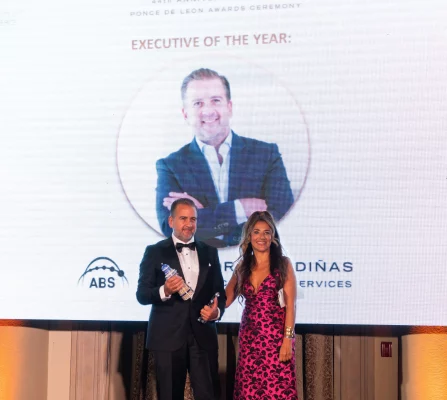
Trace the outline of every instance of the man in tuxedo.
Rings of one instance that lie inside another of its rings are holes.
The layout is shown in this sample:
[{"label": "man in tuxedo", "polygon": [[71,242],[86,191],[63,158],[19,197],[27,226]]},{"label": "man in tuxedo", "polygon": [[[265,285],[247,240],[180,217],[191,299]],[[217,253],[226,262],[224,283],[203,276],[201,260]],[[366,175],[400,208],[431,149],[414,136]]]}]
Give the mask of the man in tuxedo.
[{"label": "man in tuxedo", "polygon": [[229,82],[225,77],[212,70],[203,68],[194,71],[184,79],[181,90],[183,103],[182,113],[185,120],[191,128],[194,135],[193,141],[167,157],[157,161],[156,166],[158,176],[156,195],[157,215],[162,232],[168,237],[171,231],[168,221],[170,207],[177,198],[190,198],[196,205],[201,223],[196,236],[200,239],[219,247],[239,244],[243,224],[254,211],[269,211],[278,222],[291,207],[294,200],[287,174],[277,145],[240,136],[233,132],[230,127],[233,106]]},{"label": "man in tuxedo", "polygon": [[[142,305],[152,304],[147,333],[147,348],[154,352],[158,396],[159,400],[183,400],[186,374],[189,370],[195,400],[208,400],[217,399],[219,395],[218,360],[218,345],[215,321],[221,318],[224,312],[226,299],[222,274],[217,250],[204,243],[194,240],[197,222],[197,211],[193,201],[189,199],[178,199],[172,203],[169,224],[173,231],[172,236],[153,245],[147,247],[140,266],[140,272],[136,297]],[[194,292],[192,299],[183,300],[178,292],[186,282]],[[178,275],[166,279],[161,267],[163,263],[178,271]],[[213,306],[206,305],[214,298]],[[201,316],[205,323],[198,321]],[[213,297],[218,292],[220,297]]]}]

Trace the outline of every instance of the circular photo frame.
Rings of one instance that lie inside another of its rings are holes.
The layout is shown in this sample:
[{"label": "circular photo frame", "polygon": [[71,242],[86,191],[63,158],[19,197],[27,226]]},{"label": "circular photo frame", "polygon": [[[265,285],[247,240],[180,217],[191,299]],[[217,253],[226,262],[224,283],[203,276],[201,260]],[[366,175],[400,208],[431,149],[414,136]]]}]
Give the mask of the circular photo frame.
[{"label": "circular photo frame", "polygon": [[[131,205],[146,224],[163,236],[156,203],[158,174],[156,166],[157,160],[164,159],[181,148],[193,142],[194,134],[186,122],[182,112],[183,107],[180,88],[185,77],[193,71],[202,68],[210,69],[227,78],[231,88],[232,114],[230,122],[231,129],[237,136],[269,144],[276,144],[289,181],[293,199],[288,210],[284,210],[280,218],[287,218],[287,214],[299,198],[305,184],[310,162],[310,142],[308,128],[298,102],[289,88],[270,72],[244,59],[215,54],[211,58],[208,53],[207,57],[201,56],[185,59],[173,60],[168,67],[153,73],[142,86],[126,111],[119,132],[117,144],[117,165],[122,186]],[[198,238],[218,247],[233,246],[239,241],[236,235],[228,242],[219,231],[215,238]],[[244,176],[244,182],[238,185],[245,188],[255,179],[260,179],[243,173],[254,170],[255,166],[244,165],[244,170],[238,176]],[[268,157],[254,157],[259,167],[268,162]],[[203,181],[203,176],[196,176],[198,182]],[[230,149],[230,161],[237,157],[231,153]],[[211,176],[210,170],[202,172]],[[198,227],[203,222],[199,216]],[[276,197],[280,197],[283,193],[276,193]],[[262,195],[253,193],[253,197]],[[248,158],[243,162],[250,162]]]}]

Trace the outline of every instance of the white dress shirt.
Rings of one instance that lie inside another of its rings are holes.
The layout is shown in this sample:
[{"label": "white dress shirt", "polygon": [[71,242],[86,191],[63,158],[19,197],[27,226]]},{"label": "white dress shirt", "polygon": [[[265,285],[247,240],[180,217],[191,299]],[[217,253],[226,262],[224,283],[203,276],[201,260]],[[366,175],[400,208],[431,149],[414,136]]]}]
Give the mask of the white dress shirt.
[{"label": "white dress shirt", "polygon": [[[220,203],[228,202],[229,179],[230,159],[231,157],[230,152],[232,144],[233,133],[231,131],[230,133],[217,151],[214,146],[207,145],[196,137],[195,139],[208,164],[216,192]],[[240,201],[237,198],[234,203],[236,218],[238,224],[246,222],[247,218],[243,207]],[[217,152],[222,157],[223,162],[220,164]]]},{"label": "white dress shirt", "polygon": [[[196,250],[192,250],[185,246],[180,253],[176,250],[185,280],[186,283],[195,291],[197,284],[199,273],[199,262],[197,248]],[[159,290],[160,297],[163,302],[171,298],[171,296],[165,296],[164,285],[162,285]],[[177,243],[186,243],[181,241],[177,237],[172,234],[172,238],[174,243],[174,248]],[[216,319],[220,319],[220,310],[218,307],[217,311],[218,315]],[[186,244],[194,242],[194,237],[192,237]]]},{"label": "white dress shirt", "polygon": [[[197,250],[192,250],[186,247],[184,247],[181,252],[176,251],[182,270],[185,281],[191,288],[195,291],[199,274],[199,262],[198,257]],[[160,296],[162,301],[168,300],[170,296],[165,296],[164,285],[160,287]],[[177,243],[184,243],[172,234],[172,238],[174,243],[174,248]],[[187,244],[194,242],[194,237],[192,237],[191,240],[186,243]]]}]

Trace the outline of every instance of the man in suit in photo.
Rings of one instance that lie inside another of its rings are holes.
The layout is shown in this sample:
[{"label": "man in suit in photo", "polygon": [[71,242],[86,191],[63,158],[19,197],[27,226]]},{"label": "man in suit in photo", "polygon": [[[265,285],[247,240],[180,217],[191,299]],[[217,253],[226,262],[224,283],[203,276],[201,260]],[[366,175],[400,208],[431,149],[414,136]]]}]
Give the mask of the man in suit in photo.
[{"label": "man in suit in photo", "polygon": [[183,104],[182,114],[185,120],[191,128],[194,135],[193,141],[167,157],[157,161],[156,166],[158,176],[156,195],[157,215],[162,232],[168,237],[171,231],[168,221],[170,207],[177,198],[190,198],[196,206],[201,223],[195,236],[217,247],[231,246],[239,243],[243,224],[254,211],[269,211],[278,222],[293,204],[294,198],[283,162],[277,145],[237,135],[230,127],[233,104],[228,80],[213,70],[202,68],[192,72],[184,79],[181,89]]},{"label": "man in suit in photo", "polygon": [[[172,205],[168,222],[174,233],[169,238],[147,247],[140,266],[140,272],[136,297],[142,305],[152,304],[147,334],[147,348],[154,353],[158,396],[159,400],[183,400],[186,376],[186,372],[189,372],[195,400],[210,400],[219,398],[218,356],[218,345],[215,321],[221,318],[224,312],[226,299],[222,274],[217,249],[199,241],[194,241],[197,223],[197,210],[192,199],[177,199]],[[181,298],[179,291],[185,283],[194,291],[193,297],[187,301]],[[167,264],[177,271],[177,275],[166,280],[161,264]],[[207,304],[214,298],[212,307]],[[198,321],[200,316],[206,323]],[[218,292],[220,297],[213,297]]]}]

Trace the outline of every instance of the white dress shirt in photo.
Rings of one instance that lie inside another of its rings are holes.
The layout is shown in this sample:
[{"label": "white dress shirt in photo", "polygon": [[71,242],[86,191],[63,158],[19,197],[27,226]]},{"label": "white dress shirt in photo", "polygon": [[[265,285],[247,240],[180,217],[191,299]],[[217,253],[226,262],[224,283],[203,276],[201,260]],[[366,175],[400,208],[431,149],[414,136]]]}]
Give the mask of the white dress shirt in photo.
[{"label": "white dress shirt in photo", "polygon": [[[233,134],[231,131],[230,133],[217,151],[213,146],[205,144],[196,137],[195,139],[208,164],[216,192],[220,203],[228,202],[229,179],[229,175],[231,152]],[[234,201],[236,219],[238,224],[246,222],[247,218],[243,207],[240,201],[238,199]],[[220,164],[217,152],[222,157],[222,164]]]}]

